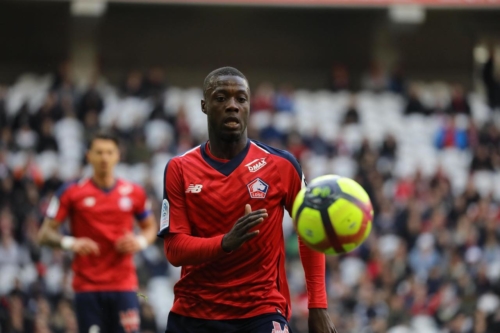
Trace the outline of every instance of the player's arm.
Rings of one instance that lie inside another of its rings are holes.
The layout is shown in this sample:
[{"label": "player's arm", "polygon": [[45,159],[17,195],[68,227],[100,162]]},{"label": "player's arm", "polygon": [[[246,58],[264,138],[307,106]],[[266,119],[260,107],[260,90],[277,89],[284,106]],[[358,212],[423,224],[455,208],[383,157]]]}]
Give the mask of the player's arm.
[{"label": "player's arm", "polygon": [[[328,305],[327,301],[326,284],[326,259],[324,254],[315,251],[306,246],[299,237],[299,251],[302,264],[304,269],[308,299],[309,316],[308,321],[310,332],[327,333],[336,333],[336,330],[327,312]],[[294,200],[299,191],[305,186],[305,178],[297,161],[290,155],[289,160],[293,166],[286,169],[283,175],[285,183],[288,182],[288,191],[285,198],[285,207],[291,215]]]},{"label": "player's arm", "polygon": [[148,216],[139,221],[140,233],[136,235],[130,232],[124,234],[124,236],[117,240],[115,246],[117,251],[124,254],[131,254],[143,250],[155,241],[156,237],[157,230],[157,226],[153,215],[148,213]]},{"label": "player's arm", "polygon": [[230,232],[226,234],[208,238],[203,238],[192,236],[190,224],[187,216],[185,202],[184,189],[181,176],[182,172],[177,160],[173,159],[166,165],[164,176],[164,198],[162,204],[161,220],[160,229],[158,236],[164,238],[164,249],[166,257],[172,265],[177,266],[195,265],[218,259],[239,248],[242,244],[258,235],[258,231],[250,232],[248,231],[261,222],[267,215],[266,210],[259,210],[252,212],[250,206],[245,207],[244,216],[237,221]]},{"label": "player's arm", "polygon": [[134,190],[135,201],[134,213],[140,229],[140,231],[137,235],[129,231],[125,231],[124,235],[116,241],[115,246],[116,250],[120,253],[127,254],[131,254],[143,250],[155,241],[157,231],[157,225],[150,208],[150,203],[144,190],[137,186]]},{"label": "player's arm", "polygon": [[38,233],[38,240],[40,244],[56,248],[60,248],[72,251],[80,255],[87,255],[91,254],[95,255],[99,255],[99,248],[96,242],[88,238],[76,238],[69,236],[64,236],[58,231],[61,223],[51,218],[46,217]]},{"label": "player's arm", "polygon": [[88,238],[76,238],[69,236],[64,236],[59,232],[59,228],[62,222],[67,218],[71,202],[68,189],[71,185],[67,184],[62,186],[52,198],[46,212],[46,217],[38,233],[38,240],[40,244],[72,251],[81,255],[87,255],[91,254],[98,255],[99,251],[98,245],[92,240]]}]

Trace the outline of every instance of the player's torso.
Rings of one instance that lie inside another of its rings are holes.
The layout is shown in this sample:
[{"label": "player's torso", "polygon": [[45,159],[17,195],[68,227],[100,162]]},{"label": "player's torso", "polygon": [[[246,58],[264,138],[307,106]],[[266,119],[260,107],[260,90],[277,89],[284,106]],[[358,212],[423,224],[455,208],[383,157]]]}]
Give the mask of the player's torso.
[{"label": "player's torso", "polygon": [[134,290],[137,284],[137,280],[131,254],[119,254],[115,248],[116,241],[126,233],[133,231],[135,201],[138,200],[135,194],[135,187],[130,183],[118,179],[116,184],[112,189],[104,190],[99,188],[89,180],[82,180],[80,186],[73,187],[70,196],[70,209],[69,216],[72,235],[76,237],[87,237],[97,242],[100,252],[98,256],[91,255],[87,256],[75,256],[73,267],[75,275],[73,282],[73,286],[76,291],[109,291]]},{"label": "player's torso", "polygon": [[259,235],[246,243],[232,253],[216,260],[199,265],[183,267],[181,280],[175,286],[176,301],[172,311],[193,316],[191,309],[195,308],[200,318],[240,318],[279,311],[286,312],[287,300],[281,293],[280,288],[286,288],[281,281],[284,252],[282,225],[284,210],[283,204],[286,190],[281,180],[279,159],[251,142],[246,155],[236,158],[224,166],[218,165],[203,155],[203,146],[181,158],[186,211],[193,236],[204,237],[212,237],[229,232],[237,220],[244,215],[245,204],[250,204],[253,210],[266,208],[269,216],[263,223],[255,228],[260,230]]},{"label": "player's torso", "polygon": [[279,172],[279,166],[272,155],[251,144],[248,152],[244,159],[228,174],[224,174],[214,168],[204,160],[201,154],[194,154],[182,164],[186,209],[194,236],[209,237],[227,233],[238,219],[244,215],[245,204],[251,204],[252,210],[267,209],[269,216],[258,228],[260,232],[259,239],[249,243],[249,245],[256,243],[261,244],[269,243],[276,240],[276,234],[281,235],[284,191]]},{"label": "player's torso", "polygon": [[89,180],[84,180],[85,182],[82,187],[75,188],[71,194],[71,199],[70,222],[73,235],[77,237],[90,237],[96,240],[105,240],[113,242],[127,231],[131,231],[133,226],[134,218],[133,210],[134,204],[134,187],[132,184],[119,180],[114,187],[108,190],[104,190],[99,188]]}]

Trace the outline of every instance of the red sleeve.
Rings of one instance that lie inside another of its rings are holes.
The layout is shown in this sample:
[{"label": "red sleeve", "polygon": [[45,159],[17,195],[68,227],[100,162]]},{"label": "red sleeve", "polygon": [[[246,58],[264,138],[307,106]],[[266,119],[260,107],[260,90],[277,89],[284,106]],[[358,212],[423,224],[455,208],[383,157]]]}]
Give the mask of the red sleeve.
[{"label": "red sleeve", "polygon": [[[308,248],[299,238],[299,248],[301,260],[304,269],[308,296],[308,308],[327,308],[326,279],[325,280],[326,260],[325,255]],[[285,209],[291,214],[294,201],[299,191],[306,186],[305,179],[299,164],[295,158],[291,157],[288,169],[283,167],[283,181],[285,182],[287,190],[285,200]]]},{"label": "red sleeve", "polygon": [[296,160],[292,157],[290,157],[294,160],[291,160],[287,168],[283,168],[282,172],[283,172],[282,178],[285,183],[286,193],[284,205],[286,209],[291,216],[294,201],[298,193],[305,185],[305,180],[300,166]]},{"label": "red sleeve", "polygon": [[145,191],[142,187],[138,186],[135,186],[134,191],[135,196],[134,205],[134,215],[138,221],[142,221],[151,214],[151,205],[148,199]]},{"label": "red sleeve", "polygon": [[162,206],[159,237],[163,237],[170,233],[176,233],[191,234],[191,228],[187,216],[185,202],[185,190],[182,178],[182,173],[178,159],[174,158],[167,163],[164,173],[164,196]]},{"label": "red sleeve", "polygon": [[326,269],[325,259],[325,255],[319,252],[313,250],[308,247],[299,239],[299,247],[300,255],[305,274],[307,292],[308,296],[308,308],[322,308],[326,309],[328,306],[327,301],[325,273]]},{"label": "red sleeve", "polygon": [[69,190],[72,183],[70,184],[65,184],[54,194],[46,211],[46,216],[60,223],[63,223],[67,217],[70,209],[70,199]]},{"label": "red sleeve", "polygon": [[164,239],[164,251],[168,260],[172,265],[176,266],[197,265],[211,261],[228,254],[222,250],[222,246],[221,246],[223,235],[209,238],[204,238],[196,237],[184,234],[169,234]]}]

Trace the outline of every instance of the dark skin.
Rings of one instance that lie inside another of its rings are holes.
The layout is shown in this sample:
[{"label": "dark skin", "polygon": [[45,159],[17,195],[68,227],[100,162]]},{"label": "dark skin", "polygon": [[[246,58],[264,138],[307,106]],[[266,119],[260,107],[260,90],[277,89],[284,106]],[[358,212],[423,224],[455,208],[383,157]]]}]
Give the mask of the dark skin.
[{"label": "dark skin", "polygon": [[[218,76],[204,94],[204,98],[201,102],[202,111],[207,115],[209,143],[210,151],[215,157],[228,160],[233,158],[244,149],[247,143],[247,127],[250,109],[250,89],[246,80],[237,76]],[[231,230],[222,239],[222,249],[227,252],[235,251],[248,241],[258,236],[259,230],[249,231],[264,221],[268,216],[266,209],[252,211],[251,206],[246,204],[243,217],[238,219]],[[326,309],[309,309],[309,333],[337,333]]]}]

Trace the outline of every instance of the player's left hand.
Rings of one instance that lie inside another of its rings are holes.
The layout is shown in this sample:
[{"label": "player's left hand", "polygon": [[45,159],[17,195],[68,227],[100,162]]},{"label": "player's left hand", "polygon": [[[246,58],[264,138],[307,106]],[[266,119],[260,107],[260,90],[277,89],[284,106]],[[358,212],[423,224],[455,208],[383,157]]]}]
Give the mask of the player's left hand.
[{"label": "player's left hand", "polygon": [[326,309],[309,309],[309,317],[308,319],[309,333],[338,333],[330,318]]},{"label": "player's left hand", "polygon": [[141,246],[136,237],[133,233],[126,233],[126,234],[117,240],[115,244],[115,247],[118,252],[124,254],[132,254],[141,250]]}]

